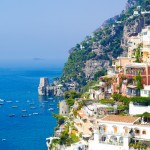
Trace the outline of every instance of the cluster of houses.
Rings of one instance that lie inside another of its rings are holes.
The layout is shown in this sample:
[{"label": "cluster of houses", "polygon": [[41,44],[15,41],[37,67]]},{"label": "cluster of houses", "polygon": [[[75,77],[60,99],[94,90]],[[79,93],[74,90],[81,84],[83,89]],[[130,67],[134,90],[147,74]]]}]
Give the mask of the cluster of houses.
[{"label": "cluster of houses", "polygon": [[[136,141],[137,142],[141,141],[144,142],[150,142],[150,120],[148,117],[147,119],[135,116],[135,115],[139,114],[143,114],[145,111],[150,112],[150,106],[143,106],[135,105],[134,103],[130,103],[129,108],[129,115],[122,116],[120,115],[115,115],[115,104],[114,106],[106,104],[103,104],[90,100],[83,103],[85,103],[83,107],[79,110],[77,110],[77,114],[72,121],[71,119],[70,122],[71,124],[73,121],[73,126],[70,126],[69,131],[70,134],[73,133],[80,137],[80,141],[77,143],[73,144],[70,146],[63,146],[59,149],[62,150],[111,150],[109,149],[116,150],[133,150],[135,149],[130,147],[131,139]],[[58,128],[60,129],[62,133],[65,128],[65,123]],[[80,100],[74,105],[74,109],[76,109],[78,104]],[[69,116],[73,115],[71,111],[69,114],[63,114]],[[60,136],[55,135],[56,140]],[[69,108],[63,106],[66,110]]]},{"label": "cluster of houses", "polygon": [[[102,99],[110,97],[112,93],[119,93],[125,96],[130,97],[134,96],[149,97],[150,95],[150,26],[148,26],[144,29],[143,29],[141,33],[135,36],[130,37],[128,42],[129,46],[128,51],[128,57],[118,57],[115,61],[114,59],[111,67],[107,69],[107,75],[102,77],[100,77],[100,81],[98,85],[97,84],[98,90],[90,89],[89,91],[90,95],[90,99]],[[139,77],[140,78],[136,79],[138,75]],[[138,85],[136,83],[140,82]],[[140,88],[139,84],[141,84]],[[141,82],[140,80],[141,77]]]},{"label": "cluster of houses", "polygon": [[150,11],[143,10],[142,11],[141,6],[137,6],[136,10],[134,10],[133,15],[132,15],[128,18],[131,19],[136,16],[138,16],[142,14],[142,15],[146,14],[150,14]]},{"label": "cluster of houses", "polygon": [[[99,83],[89,90],[90,101],[86,101],[78,99],[73,106],[73,110],[78,110],[75,117],[72,110],[70,112],[65,101],[60,102],[60,114],[66,116],[74,118],[69,120],[73,125],[69,127],[69,133],[73,133],[80,137],[80,141],[68,147],[60,147],[61,150],[126,150],[130,150],[137,149],[129,144],[133,143],[147,143],[139,149],[149,149],[145,147],[148,142],[150,146],[150,115],[147,118],[136,115],[141,115],[145,113],[150,114],[150,104],[146,105],[140,105],[140,103],[130,102],[128,115],[120,116],[122,115],[116,115],[115,111],[117,106],[109,104],[102,104],[94,100],[108,99],[111,98],[112,94],[117,93],[130,98],[135,96],[146,97],[150,97],[150,26],[146,26],[139,35],[136,34],[130,37],[128,43],[128,57],[119,57],[115,60],[113,60],[111,67],[107,69],[107,75],[99,78]],[[65,128],[65,123],[58,128],[55,133],[56,140]],[[84,105],[82,107],[79,111],[77,108],[80,101],[84,101]],[[52,140],[47,144],[51,143]]]}]

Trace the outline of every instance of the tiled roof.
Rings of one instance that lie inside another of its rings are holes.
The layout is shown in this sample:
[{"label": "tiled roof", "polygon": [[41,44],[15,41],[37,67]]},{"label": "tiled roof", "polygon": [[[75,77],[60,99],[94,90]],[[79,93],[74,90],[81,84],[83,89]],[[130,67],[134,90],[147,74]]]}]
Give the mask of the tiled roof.
[{"label": "tiled roof", "polygon": [[83,113],[82,110],[81,110],[77,111],[77,112],[81,118],[87,117],[85,116],[87,115]]},{"label": "tiled roof", "polygon": [[103,121],[116,122],[120,122],[129,123],[133,123],[139,119],[139,117],[125,116],[113,115],[110,115],[106,116],[100,120]]}]

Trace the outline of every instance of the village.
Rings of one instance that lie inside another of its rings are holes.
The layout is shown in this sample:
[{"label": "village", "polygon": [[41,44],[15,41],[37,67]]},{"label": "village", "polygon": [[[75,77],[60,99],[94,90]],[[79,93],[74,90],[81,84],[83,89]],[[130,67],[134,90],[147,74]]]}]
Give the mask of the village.
[{"label": "village", "polygon": [[[49,150],[61,149],[62,150],[119,150],[150,149],[150,26],[146,26],[141,33],[137,34],[131,34],[128,40],[128,57],[119,57],[112,61],[112,66],[107,69],[107,75],[100,77],[98,82],[94,85],[81,97],[76,99],[74,104],[70,108],[67,104],[65,100],[60,102],[59,107],[60,111],[59,115],[63,116],[64,120],[59,124],[55,131],[54,137],[47,138],[47,146]],[[59,140],[63,137],[61,133],[67,133],[69,137],[76,139],[69,144],[64,143],[58,144],[57,140]],[[135,11],[134,15],[138,15]]]}]

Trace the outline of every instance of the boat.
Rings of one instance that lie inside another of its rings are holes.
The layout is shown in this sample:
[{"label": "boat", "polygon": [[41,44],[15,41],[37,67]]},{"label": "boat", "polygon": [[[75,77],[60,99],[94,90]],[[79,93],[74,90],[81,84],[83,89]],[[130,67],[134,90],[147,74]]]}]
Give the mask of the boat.
[{"label": "boat", "polygon": [[0,105],[3,105],[5,103],[0,103]]},{"label": "boat", "polygon": [[30,109],[36,109],[36,107],[30,107]]},{"label": "boat", "polygon": [[29,105],[34,105],[34,103],[29,103]]},{"label": "boat", "polygon": [[22,117],[28,117],[30,115],[24,114],[22,115],[20,116]]},{"label": "boat", "polygon": [[6,101],[7,103],[11,103],[13,101]]},{"label": "boat", "polygon": [[6,139],[2,139],[2,141],[6,141]]},{"label": "boat", "polygon": [[13,108],[18,108],[18,106],[10,106]]},{"label": "boat", "polygon": [[17,103],[20,101],[16,100]]},{"label": "boat", "polygon": [[55,108],[50,108],[47,110],[53,111],[54,109]]},{"label": "boat", "polygon": [[26,109],[24,109],[20,111],[24,112],[28,112],[27,111]]},{"label": "boat", "polygon": [[55,104],[49,104],[49,106],[53,106]]},{"label": "boat", "polygon": [[37,112],[33,113],[33,115],[38,115],[40,113],[35,113]]},{"label": "boat", "polygon": [[10,114],[7,116],[11,117],[15,117],[15,114]]},{"label": "boat", "polygon": [[0,102],[4,102],[4,100],[2,99],[0,99]]},{"label": "boat", "polygon": [[52,98],[47,98],[50,99],[54,99]]}]

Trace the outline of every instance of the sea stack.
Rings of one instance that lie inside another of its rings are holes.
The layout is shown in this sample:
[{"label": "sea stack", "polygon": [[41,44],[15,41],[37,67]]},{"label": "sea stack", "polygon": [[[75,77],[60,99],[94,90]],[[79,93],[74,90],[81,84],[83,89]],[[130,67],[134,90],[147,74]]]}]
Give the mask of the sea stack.
[{"label": "sea stack", "polygon": [[38,93],[40,96],[49,95],[49,81],[47,77],[43,77],[41,78],[40,79],[40,83],[38,89]]},{"label": "sea stack", "polygon": [[63,90],[62,92],[63,85],[57,83],[53,84],[50,84],[48,78],[47,77],[43,77],[41,78],[40,79],[40,83],[38,87],[38,94],[41,96],[63,96]]}]

